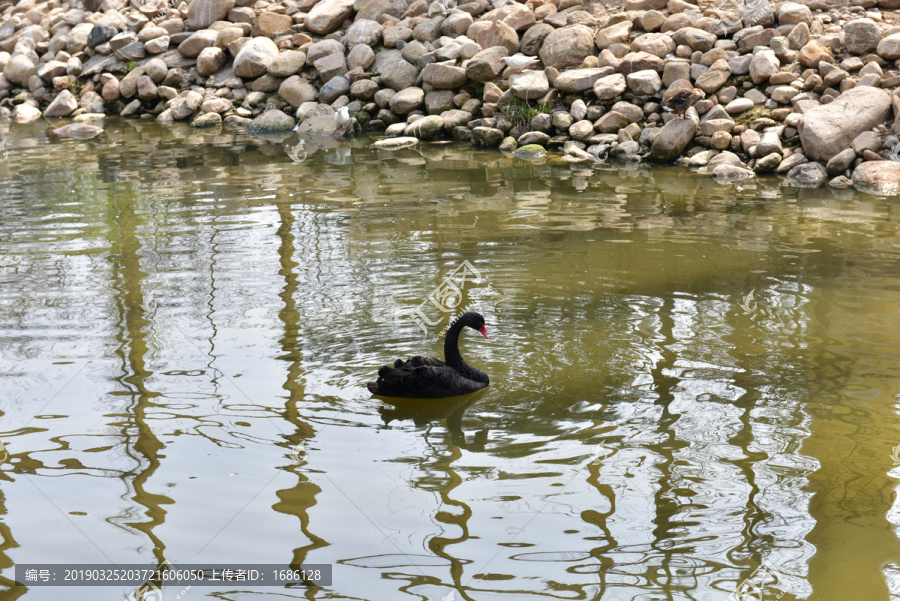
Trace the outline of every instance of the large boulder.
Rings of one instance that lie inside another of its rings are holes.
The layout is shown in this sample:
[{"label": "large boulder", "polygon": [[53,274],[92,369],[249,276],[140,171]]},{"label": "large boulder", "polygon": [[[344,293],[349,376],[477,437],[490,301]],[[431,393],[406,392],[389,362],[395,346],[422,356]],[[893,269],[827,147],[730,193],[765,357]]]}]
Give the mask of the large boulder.
[{"label": "large boulder", "polygon": [[436,89],[456,89],[464,85],[468,80],[466,72],[463,68],[443,63],[430,63],[424,67],[422,74],[424,82]]},{"label": "large boulder", "polygon": [[517,98],[528,100],[535,100],[541,97],[548,92],[550,88],[546,74],[542,71],[526,71],[522,73],[511,75],[509,78],[509,88]]},{"label": "large boulder", "polygon": [[863,18],[850,21],[845,24],[843,28],[844,32],[844,45],[849,52],[855,54],[865,54],[874,51],[877,47],[883,36],[882,29],[874,20],[867,18]]},{"label": "large boulder", "polygon": [[484,83],[495,80],[506,66],[502,59],[510,54],[505,47],[497,46],[498,47],[488,48],[477,53],[468,62],[466,68],[466,73],[469,79],[479,82]]},{"label": "large boulder", "polygon": [[626,77],[618,72],[610,75],[599,78],[593,85],[593,91],[599,100],[610,100],[619,96],[624,93],[627,88],[627,84]]},{"label": "large boulder", "polygon": [[326,35],[338,29],[343,22],[353,14],[354,8],[354,0],[320,0],[309,12],[306,18],[305,23],[306,29],[316,34],[322,35]]},{"label": "large boulder", "polygon": [[892,161],[867,161],[859,165],[852,173],[853,184],[860,191],[874,194],[894,196],[900,194],[900,162]]},{"label": "large boulder", "polygon": [[754,55],[750,62],[749,71],[751,78],[756,85],[766,81],[780,69],[780,61],[772,50],[767,49],[759,52]]},{"label": "large boulder", "polygon": [[501,46],[507,49],[510,54],[514,53],[519,50],[520,43],[518,35],[514,29],[505,23],[497,21],[487,28],[480,31],[476,36],[475,41],[483,48],[489,48]]},{"label": "large boulder", "polygon": [[559,74],[554,81],[554,87],[560,91],[569,94],[579,94],[592,88],[595,82],[602,77],[613,74],[614,70],[610,67],[605,67],[601,68],[595,68],[577,69],[569,70]]},{"label": "large boulder", "polygon": [[671,162],[678,158],[694,137],[697,130],[697,121],[690,118],[674,118],[662,128],[653,143],[651,149],[651,155],[657,161],[665,163]]},{"label": "large boulder", "polygon": [[900,57],[900,33],[895,33],[882,39],[877,46],[877,53],[883,58],[890,60],[894,60]]},{"label": "large boulder", "polygon": [[553,67],[560,70],[569,66],[581,64],[588,55],[592,54],[594,46],[593,31],[585,25],[574,25],[554,30],[546,37],[539,53],[542,63],[547,67]]},{"label": "large boulder", "polygon": [[381,75],[381,84],[394,90],[402,90],[415,85],[420,71],[412,64],[403,59],[400,50],[381,50],[376,54],[374,67],[374,71]]},{"label": "large boulder", "polygon": [[269,64],[278,56],[279,50],[275,42],[266,37],[251,38],[241,49],[233,61],[233,72],[237,77],[253,78],[266,74]]},{"label": "large boulder", "polygon": [[829,104],[817,106],[805,112],[799,123],[800,137],[806,155],[817,161],[826,162],[838,153],[848,147],[856,136],[886,122],[892,116],[891,96],[887,91],[869,86],[851,88]]},{"label": "large boulder", "polygon": [[47,117],[65,117],[71,114],[78,106],[77,98],[68,90],[63,89],[56,97],[47,108],[43,114]]},{"label": "large boulder", "polygon": [[279,90],[279,94],[282,98],[293,106],[298,107],[307,102],[311,102],[317,99],[318,95],[318,91],[315,86],[306,79],[296,75],[292,75],[283,81],[280,85]]}]

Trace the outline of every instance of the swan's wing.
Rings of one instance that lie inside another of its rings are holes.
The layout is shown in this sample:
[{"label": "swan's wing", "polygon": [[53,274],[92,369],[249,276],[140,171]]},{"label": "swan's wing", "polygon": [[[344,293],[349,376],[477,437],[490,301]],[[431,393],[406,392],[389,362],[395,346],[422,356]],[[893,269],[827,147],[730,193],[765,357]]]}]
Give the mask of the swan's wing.
[{"label": "swan's wing", "polygon": [[446,365],[444,362],[432,357],[420,356],[414,356],[408,362],[414,367],[426,366],[439,367],[445,367]]},{"label": "swan's wing", "polygon": [[424,392],[429,391],[448,391],[456,389],[459,385],[461,377],[456,371],[446,365],[436,366],[424,365],[413,369],[402,377],[402,385],[410,389]]}]

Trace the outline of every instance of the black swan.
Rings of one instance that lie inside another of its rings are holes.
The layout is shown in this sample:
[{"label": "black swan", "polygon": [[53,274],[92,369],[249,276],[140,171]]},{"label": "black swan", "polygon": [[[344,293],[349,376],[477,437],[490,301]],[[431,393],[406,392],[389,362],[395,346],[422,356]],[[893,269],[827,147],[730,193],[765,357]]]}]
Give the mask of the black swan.
[{"label": "black swan", "polygon": [[470,312],[462,315],[452,323],[445,337],[444,350],[445,362],[431,357],[415,356],[406,361],[396,360],[393,366],[385,366],[379,369],[377,381],[369,382],[367,386],[368,390],[375,395],[390,397],[425,398],[443,398],[471,393],[485,388],[490,382],[486,373],[467,364],[459,352],[458,345],[459,334],[467,325],[488,337],[483,316],[477,313]]}]

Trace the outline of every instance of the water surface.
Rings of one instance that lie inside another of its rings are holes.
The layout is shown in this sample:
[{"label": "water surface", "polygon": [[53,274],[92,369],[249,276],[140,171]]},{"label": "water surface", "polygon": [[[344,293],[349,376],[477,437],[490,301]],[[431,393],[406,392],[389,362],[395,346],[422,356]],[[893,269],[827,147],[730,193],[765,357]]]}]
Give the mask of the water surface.
[{"label": "water surface", "polygon": [[[225,129],[205,132],[116,119],[93,141],[48,137],[45,123],[0,128],[9,139],[0,179],[0,434],[9,455],[0,467],[0,583],[9,599],[123,599],[130,589],[13,587],[14,563],[333,564],[333,586],[320,588],[194,587],[186,596],[230,599],[721,600],[740,586],[745,600],[763,599],[872,600],[900,598],[900,511],[895,500],[900,461],[900,205],[897,200],[844,191],[791,189],[774,178],[725,186],[681,168],[626,164],[530,163],[453,144],[425,144],[394,152],[328,139],[308,140],[299,164],[288,155],[298,140],[267,141]],[[440,355],[448,316],[427,301],[466,262],[479,273],[446,305],[483,312],[490,340],[470,330],[461,337],[464,357],[491,375],[491,387],[474,398],[396,409],[369,395],[364,386],[382,364],[413,354]],[[433,325],[423,328],[412,314],[419,308]]]}]

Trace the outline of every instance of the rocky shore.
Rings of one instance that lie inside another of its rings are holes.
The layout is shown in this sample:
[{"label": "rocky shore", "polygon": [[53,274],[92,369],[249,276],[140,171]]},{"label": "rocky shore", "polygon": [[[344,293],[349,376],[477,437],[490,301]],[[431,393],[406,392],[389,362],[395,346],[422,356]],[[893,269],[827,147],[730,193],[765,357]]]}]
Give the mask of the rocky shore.
[{"label": "rocky shore", "polygon": [[164,124],[187,120],[193,127],[232,126],[258,131],[297,130],[302,134],[350,136],[369,131],[385,138],[375,144],[392,147],[423,139],[451,138],[537,160],[551,153],[571,161],[649,160],[682,163],[727,182],[773,172],[800,186],[850,186],[885,194],[900,193],[900,21],[900,0],[811,0],[770,3],[765,0],[599,0],[283,0],[129,0],[5,0],[0,0],[0,116],[27,123],[43,117],[72,119],[59,135],[92,135],[102,130],[103,115],[154,119]]}]

